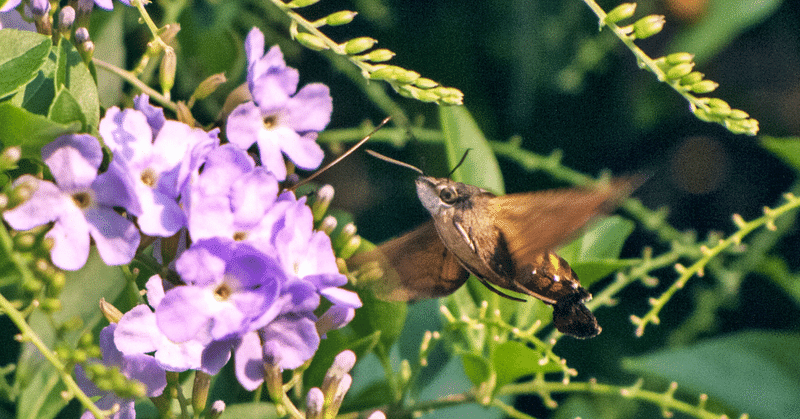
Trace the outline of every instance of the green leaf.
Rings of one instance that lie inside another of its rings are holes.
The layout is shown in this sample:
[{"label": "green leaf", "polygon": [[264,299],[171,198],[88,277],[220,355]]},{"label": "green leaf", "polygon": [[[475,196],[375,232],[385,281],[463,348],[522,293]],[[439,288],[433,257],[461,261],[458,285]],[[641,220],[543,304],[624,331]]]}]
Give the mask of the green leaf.
[{"label": "green leaf", "polygon": [[33,32],[10,29],[1,29],[0,34],[0,99],[25,85],[35,78],[40,68],[45,62],[52,44],[50,37]]},{"label": "green leaf", "polygon": [[613,216],[604,219],[597,223],[580,237],[561,249],[558,254],[569,262],[584,287],[588,286],[615,271],[634,263],[634,261],[619,260],[618,258],[625,241],[635,228],[635,224],[631,221],[618,216]]},{"label": "green leaf", "polygon": [[19,108],[9,103],[0,103],[0,143],[6,147],[19,145],[22,149],[22,157],[41,158],[41,147],[62,135],[78,132],[81,127],[79,121],[68,124],[62,124],[51,120],[43,116],[34,114],[24,109]]},{"label": "green leaf", "polygon": [[800,359],[800,334],[768,331],[749,331],[703,342],[687,348],[671,349],[653,354],[624,360],[623,367],[628,371],[677,382],[681,388],[700,393],[705,393],[742,413],[746,412],[753,418],[790,419],[797,418],[800,411]]},{"label": "green leaf", "polygon": [[453,180],[470,184],[489,190],[497,194],[504,194],[504,184],[498,162],[487,140],[467,109],[463,106],[439,106],[440,120],[448,162],[451,169],[459,162],[466,151],[470,150],[466,159],[453,175]]},{"label": "green leaf", "polygon": [[761,139],[761,145],[797,171],[800,171],[800,137],[779,138],[766,136],[762,136]]},{"label": "green leaf", "polygon": [[380,331],[380,343],[388,350],[394,343],[402,332],[406,317],[407,311],[407,307],[405,303],[390,302],[383,301],[374,297],[371,292],[364,292],[360,294],[363,306],[356,310],[356,315],[349,325],[361,336],[367,336],[371,335],[377,331]]},{"label": "green leaf", "polygon": [[99,99],[95,80],[79,53],[67,39],[62,37],[56,50],[55,90],[59,91],[62,86],[70,90],[79,105],[88,126],[96,128],[99,123]]},{"label": "green leaf", "polygon": [[74,122],[80,122],[82,129],[86,129],[86,121],[85,116],[81,110],[80,105],[67,88],[62,87],[57,94],[51,105],[50,109],[48,113],[48,118],[55,122],[66,124]]},{"label": "green leaf", "polygon": [[486,359],[478,355],[467,353],[461,355],[465,374],[475,386],[479,386],[482,383],[487,381],[490,377],[491,371],[491,367]]},{"label": "green leaf", "polygon": [[[90,254],[88,262],[80,271],[66,272],[66,284],[61,295],[63,309],[53,315],[51,319],[40,311],[35,312],[30,318],[29,323],[31,327],[47,346],[52,348],[56,340],[53,324],[60,324],[69,319],[78,318],[83,322],[84,329],[67,333],[64,339],[73,348],[82,330],[88,330],[99,324],[104,319],[98,307],[100,298],[104,298],[108,301],[114,301],[124,288],[126,281],[119,267],[107,267],[93,248]],[[53,366],[43,359],[40,353],[30,344],[25,344],[19,359],[15,385],[21,389],[18,417],[22,419],[51,419],[63,406],[65,402],[61,394],[65,388]]]},{"label": "green leaf", "polygon": [[712,58],[737,37],[751,27],[760,23],[775,12],[775,10],[784,2],[780,0],[711,0],[708,5],[707,12],[703,14],[701,20],[694,23],[685,30],[679,32],[669,49],[670,52],[689,52],[695,55],[695,61],[701,64]]},{"label": "green leaf", "polygon": [[495,348],[493,357],[494,369],[497,375],[497,388],[513,382],[520,378],[540,372],[545,373],[561,371],[561,368],[555,362],[551,361],[543,365],[538,364],[543,355],[522,343],[517,341],[508,341],[499,345]]}]

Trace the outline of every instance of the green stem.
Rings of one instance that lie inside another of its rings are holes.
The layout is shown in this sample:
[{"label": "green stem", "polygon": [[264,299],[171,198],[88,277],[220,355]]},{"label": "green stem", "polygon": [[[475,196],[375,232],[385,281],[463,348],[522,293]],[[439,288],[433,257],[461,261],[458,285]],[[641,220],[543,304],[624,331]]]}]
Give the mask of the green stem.
[{"label": "green stem", "polygon": [[97,66],[117,75],[146,94],[166,108],[176,113],[178,109],[176,104],[157,91],[138,79],[133,73],[110,64],[96,58],[93,58],[93,63]]},{"label": "green stem", "polygon": [[0,294],[0,308],[5,315],[11,320],[20,331],[21,338],[19,340],[22,342],[29,342],[36,347],[43,356],[56,370],[70,393],[74,395],[86,409],[90,411],[96,418],[100,419],[104,418],[106,413],[98,408],[86,394],[82,391],[73,378],[66,370],[66,366],[61,361],[44,343],[35,332],[31,329],[22,313],[15,309],[10,301]]}]

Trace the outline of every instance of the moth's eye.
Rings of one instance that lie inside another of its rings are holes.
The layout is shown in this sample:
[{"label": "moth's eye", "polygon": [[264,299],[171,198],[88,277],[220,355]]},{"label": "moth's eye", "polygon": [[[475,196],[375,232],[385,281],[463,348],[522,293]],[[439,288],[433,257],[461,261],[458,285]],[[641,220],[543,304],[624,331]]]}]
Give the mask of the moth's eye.
[{"label": "moth's eye", "polygon": [[458,196],[458,194],[455,189],[449,187],[441,190],[439,194],[440,199],[447,204],[451,204],[455,202]]}]

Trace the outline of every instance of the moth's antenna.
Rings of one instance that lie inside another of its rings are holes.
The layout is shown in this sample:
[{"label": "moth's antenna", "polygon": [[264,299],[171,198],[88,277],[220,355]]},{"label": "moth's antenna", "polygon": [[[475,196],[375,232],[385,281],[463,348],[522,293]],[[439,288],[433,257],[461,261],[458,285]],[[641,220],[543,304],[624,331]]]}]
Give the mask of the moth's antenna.
[{"label": "moth's antenna", "polygon": [[391,117],[386,117],[379,125],[366,136],[344,153],[321,169],[320,169],[304,180],[286,189],[292,191],[312,180],[322,173],[329,169],[351,154],[368,140],[380,129],[391,120]]},{"label": "moth's antenna", "polygon": [[455,171],[463,164],[471,148],[467,148],[462,157],[456,166],[448,173],[447,177],[450,178]]},{"label": "moth's antenna", "polygon": [[414,166],[407,163],[396,160],[376,152],[372,150],[366,149],[365,151],[374,157],[396,165],[410,169],[420,174],[421,176],[425,174],[418,168]]}]

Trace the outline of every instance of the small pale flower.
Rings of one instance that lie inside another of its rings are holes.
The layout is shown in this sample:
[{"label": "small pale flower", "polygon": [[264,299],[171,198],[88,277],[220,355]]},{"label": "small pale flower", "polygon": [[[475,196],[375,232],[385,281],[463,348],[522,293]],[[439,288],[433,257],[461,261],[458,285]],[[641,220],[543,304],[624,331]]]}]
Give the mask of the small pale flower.
[{"label": "small pale flower", "polygon": [[282,154],[286,154],[295,165],[305,170],[312,170],[318,167],[322,161],[324,153],[316,141],[317,133],[325,128],[329,122],[332,111],[332,101],[328,87],[318,83],[309,84],[297,91],[299,76],[296,70],[286,66],[280,49],[276,46],[264,54],[264,35],[255,27],[248,35],[244,45],[248,60],[248,86],[253,100],[242,104],[235,108],[227,119],[227,135],[229,142],[247,150],[253,143],[257,143],[262,163],[280,180],[285,180],[287,172]]},{"label": "small pale flower", "polygon": [[54,221],[53,227],[45,236],[53,240],[51,255],[53,263],[61,269],[78,270],[84,265],[88,257],[91,236],[101,257],[108,265],[120,265],[131,261],[140,242],[139,232],[133,223],[114,211],[114,207],[123,207],[133,214],[138,214],[141,210],[135,197],[132,185],[121,166],[116,159],[111,162],[107,171],[98,176],[97,172],[102,160],[102,151],[96,138],[85,134],[64,135],[42,148],[42,155],[55,180],[55,184],[26,174],[15,181],[15,186],[27,183],[35,189],[29,200],[14,208],[3,213],[4,217],[11,227],[18,230],[26,230]]},{"label": "small pale flower", "polygon": [[115,106],[107,111],[105,117],[101,120],[99,130],[107,145],[118,159],[122,161],[132,179],[142,210],[137,219],[141,231],[147,235],[166,237],[175,234],[186,222],[184,213],[178,204],[179,195],[192,171],[201,165],[206,154],[218,144],[217,131],[206,132],[176,121],[166,120],[160,125],[150,126],[151,121],[161,122],[154,114],[131,109],[121,110]]}]

